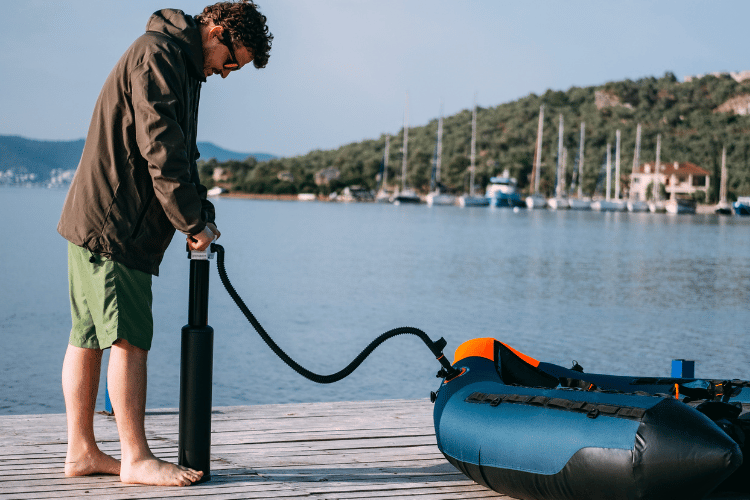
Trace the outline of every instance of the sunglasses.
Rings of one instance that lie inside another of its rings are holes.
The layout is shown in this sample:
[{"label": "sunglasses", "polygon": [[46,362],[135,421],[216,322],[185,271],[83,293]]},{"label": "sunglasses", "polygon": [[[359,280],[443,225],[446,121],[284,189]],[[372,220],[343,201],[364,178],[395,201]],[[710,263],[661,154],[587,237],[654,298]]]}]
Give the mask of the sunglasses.
[{"label": "sunglasses", "polygon": [[221,41],[227,48],[229,52],[229,62],[225,63],[223,66],[224,69],[230,71],[237,71],[240,67],[237,61],[231,40],[231,38],[228,33],[222,35]]}]

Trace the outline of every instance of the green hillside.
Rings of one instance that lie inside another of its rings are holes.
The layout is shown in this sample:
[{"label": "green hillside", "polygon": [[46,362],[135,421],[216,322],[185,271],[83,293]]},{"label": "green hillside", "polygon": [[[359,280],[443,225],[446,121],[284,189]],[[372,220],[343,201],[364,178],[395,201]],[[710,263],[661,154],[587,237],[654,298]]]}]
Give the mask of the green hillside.
[{"label": "green hillside", "polygon": [[[709,171],[713,177],[708,201],[715,202],[718,198],[722,146],[727,146],[728,188],[730,199],[750,193],[750,116],[745,114],[750,103],[750,81],[737,82],[729,75],[707,76],[682,84],[669,72],[662,77],[612,82],[597,87],[571,88],[566,91],[548,91],[542,95],[532,94],[516,101],[477,110],[477,184],[483,187],[490,177],[508,169],[523,191],[528,190],[533,161],[540,104],[545,105],[541,188],[550,196],[555,180],[559,114],[564,116],[564,144],[568,151],[568,185],[577,160],[580,124],[586,122],[586,137],[583,182],[584,192],[591,195],[595,189],[608,142],[614,147],[616,130],[621,130],[623,184],[627,189],[627,177],[632,167],[637,123],[642,125],[641,162],[654,161],[657,133],[662,135],[661,162],[692,162]],[[331,151],[315,151],[303,156],[259,162],[251,158],[244,162],[202,163],[203,179],[209,182],[214,168],[220,166],[232,174],[229,181],[233,190],[255,193],[289,193],[312,192],[324,194],[353,184],[375,189],[385,143],[384,137],[346,145]],[[451,191],[461,193],[467,189],[471,131],[471,109],[444,118],[442,181]],[[426,125],[409,129],[408,184],[424,192],[428,189],[437,128],[437,118]],[[391,138],[388,183],[400,183],[402,130]],[[340,177],[328,185],[315,185],[314,173],[330,167],[340,170]]]}]

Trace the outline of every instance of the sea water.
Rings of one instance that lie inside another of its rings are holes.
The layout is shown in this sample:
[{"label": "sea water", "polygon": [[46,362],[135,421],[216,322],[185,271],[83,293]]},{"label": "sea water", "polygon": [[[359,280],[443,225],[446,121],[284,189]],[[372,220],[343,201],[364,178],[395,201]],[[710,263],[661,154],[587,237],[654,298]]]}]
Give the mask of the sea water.
[{"label": "sea water", "polygon": [[[588,372],[669,377],[671,359],[695,359],[697,377],[750,379],[750,218],[704,215],[641,214],[421,206],[268,201],[223,198],[214,200],[229,279],[260,322],[282,348],[306,368],[325,375],[342,369],[378,334],[399,326],[415,326],[434,339],[445,337],[449,359],[460,342],[476,337],[494,337],[536,359],[568,366],[576,359]],[[0,187],[0,209],[4,220],[0,286],[0,414],[64,412],[60,373],[70,327],[66,243],[55,231],[66,191],[60,190]],[[322,386],[300,377],[275,356],[252,329],[220,283],[215,260],[211,262],[209,324],[215,329],[213,406],[427,397],[438,386],[438,364],[418,338],[402,335],[383,344],[347,380]],[[148,366],[148,408],[178,407],[181,329],[187,323],[189,268],[183,234],[176,234],[153,284],[155,335]],[[103,409],[104,372],[97,409]]]}]

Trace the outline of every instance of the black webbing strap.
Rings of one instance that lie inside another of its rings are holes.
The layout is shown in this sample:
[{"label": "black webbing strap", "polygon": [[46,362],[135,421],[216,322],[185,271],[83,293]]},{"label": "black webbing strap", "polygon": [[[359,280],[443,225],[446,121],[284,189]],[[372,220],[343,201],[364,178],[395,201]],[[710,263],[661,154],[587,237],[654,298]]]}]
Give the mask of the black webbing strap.
[{"label": "black webbing strap", "polygon": [[502,403],[521,404],[565,411],[571,411],[585,414],[590,418],[596,418],[600,415],[633,420],[641,420],[647,411],[643,408],[618,405],[600,404],[581,401],[570,400],[562,398],[551,398],[539,395],[503,394],[487,394],[479,392],[474,392],[465,399],[466,402],[478,404],[488,404],[494,407],[498,406]]},{"label": "black webbing strap", "polygon": [[682,384],[674,384],[679,387],[679,394],[686,396],[688,401],[697,400],[719,401],[729,402],[732,397],[738,394],[744,388],[750,387],[750,381],[734,380],[708,380],[708,388],[703,388],[689,387]]}]

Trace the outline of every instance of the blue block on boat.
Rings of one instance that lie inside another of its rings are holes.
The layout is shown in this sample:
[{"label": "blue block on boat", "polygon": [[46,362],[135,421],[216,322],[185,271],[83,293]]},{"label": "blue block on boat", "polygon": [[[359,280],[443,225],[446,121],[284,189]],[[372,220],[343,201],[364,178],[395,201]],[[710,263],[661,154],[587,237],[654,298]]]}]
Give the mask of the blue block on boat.
[{"label": "blue block on boat", "polygon": [[674,359],[672,362],[671,376],[678,378],[694,378],[694,370],[695,362],[691,360],[678,359]]}]

